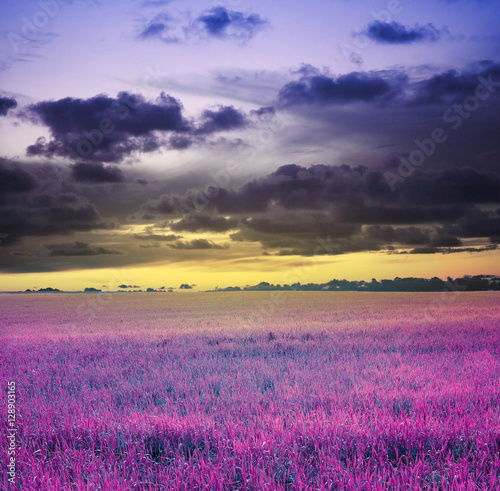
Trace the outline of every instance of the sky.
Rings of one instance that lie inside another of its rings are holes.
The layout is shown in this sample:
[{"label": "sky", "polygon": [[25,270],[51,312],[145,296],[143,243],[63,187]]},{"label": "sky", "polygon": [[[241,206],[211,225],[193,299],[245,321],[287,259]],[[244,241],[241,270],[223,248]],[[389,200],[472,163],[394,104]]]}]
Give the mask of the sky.
[{"label": "sky", "polygon": [[182,283],[200,290],[269,282],[282,284],[403,277],[441,277],[500,273],[500,117],[500,2],[495,0],[404,0],[218,1],[138,0],[24,0],[1,3],[0,13],[0,291],[47,287],[74,290],[90,287],[114,290],[122,286],[178,289]]}]

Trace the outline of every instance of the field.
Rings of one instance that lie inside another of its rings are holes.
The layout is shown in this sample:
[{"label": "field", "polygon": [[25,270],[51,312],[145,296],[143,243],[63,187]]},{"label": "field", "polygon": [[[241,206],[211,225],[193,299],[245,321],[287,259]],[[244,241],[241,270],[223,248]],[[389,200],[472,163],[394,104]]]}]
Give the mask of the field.
[{"label": "field", "polygon": [[[16,435],[14,484],[8,483],[9,473],[3,472],[0,478],[1,489],[42,490],[419,490],[500,490],[500,294],[492,293],[407,294],[403,293],[260,292],[254,293],[203,293],[83,295],[49,294],[5,295],[0,296],[2,347],[0,354],[3,421],[7,422],[7,382],[15,381]],[[2,468],[7,470],[7,436],[2,430]]]}]

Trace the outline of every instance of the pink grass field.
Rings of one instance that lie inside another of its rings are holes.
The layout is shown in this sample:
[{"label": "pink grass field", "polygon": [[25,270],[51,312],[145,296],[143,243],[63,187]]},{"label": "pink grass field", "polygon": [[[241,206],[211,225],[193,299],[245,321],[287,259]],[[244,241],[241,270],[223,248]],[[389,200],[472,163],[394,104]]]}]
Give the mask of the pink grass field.
[{"label": "pink grass field", "polygon": [[[419,293],[245,292],[241,293],[61,294],[0,295],[2,346],[0,353],[3,429],[7,423],[7,383],[16,383],[16,472],[14,484],[8,482],[6,449],[2,451],[1,489],[44,490],[442,490],[500,490],[500,295],[496,293]],[[1,432],[1,449],[9,448],[5,430]]]}]

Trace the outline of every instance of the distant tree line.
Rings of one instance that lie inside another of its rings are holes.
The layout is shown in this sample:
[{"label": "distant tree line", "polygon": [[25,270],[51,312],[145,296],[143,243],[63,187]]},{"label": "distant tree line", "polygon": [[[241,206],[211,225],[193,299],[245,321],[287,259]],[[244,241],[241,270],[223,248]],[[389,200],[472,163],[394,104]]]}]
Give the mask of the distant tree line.
[{"label": "distant tree line", "polygon": [[[445,280],[435,277],[430,279],[409,277],[405,278],[383,279],[379,281],[373,279],[369,282],[363,280],[359,281],[354,281],[334,279],[326,283],[319,284],[315,283],[302,284],[298,282],[292,284],[276,285],[263,281],[256,285],[242,287],[232,286],[210,290],[216,292],[257,291],[357,291],[380,292],[431,292],[454,291],[500,291],[500,277],[493,275],[479,275],[473,276],[467,275],[460,278],[453,279],[449,277]],[[60,289],[48,287],[37,290],[26,289],[25,293],[62,293]],[[150,288],[143,290],[132,290],[136,292],[173,292],[173,287],[162,287],[158,289]],[[184,283],[179,286],[180,291],[192,289],[195,285]],[[91,287],[86,287],[84,293],[98,293],[102,290]],[[139,288],[138,286],[120,285],[121,292],[126,288]]]},{"label": "distant tree line", "polygon": [[213,291],[223,292],[240,291],[335,291],[358,291],[381,292],[430,292],[453,291],[500,291],[500,277],[492,275],[479,275],[473,276],[468,275],[453,280],[450,276],[445,280],[435,277],[430,279],[409,277],[405,278],[383,279],[379,281],[373,279],[369,282],[363,280],[359,281],[340,280],[334,279],[326,283],[319,284],[315,283],[302,284],[298,282],[290,285],[271,284],[267,282],[262,282],[255,286],[219,288]]}]

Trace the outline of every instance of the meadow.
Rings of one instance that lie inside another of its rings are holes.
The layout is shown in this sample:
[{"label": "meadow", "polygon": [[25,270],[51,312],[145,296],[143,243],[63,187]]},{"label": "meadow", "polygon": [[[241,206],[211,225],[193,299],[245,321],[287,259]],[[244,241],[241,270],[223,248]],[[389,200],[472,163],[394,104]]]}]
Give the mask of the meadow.
[{"label": "meadow", "polygon": [[[430,293],[240,292],[230,293],[25,294],[0,296],[2,425],[7,423],[7,382],[16,382],[16,477],[13,485],[2,471],[1,489],[55,490],[500,490],[500,294],[493,292],[469,293],[464,292]],[[2,430],[2,468],[6,470],[8,441]]]}]

